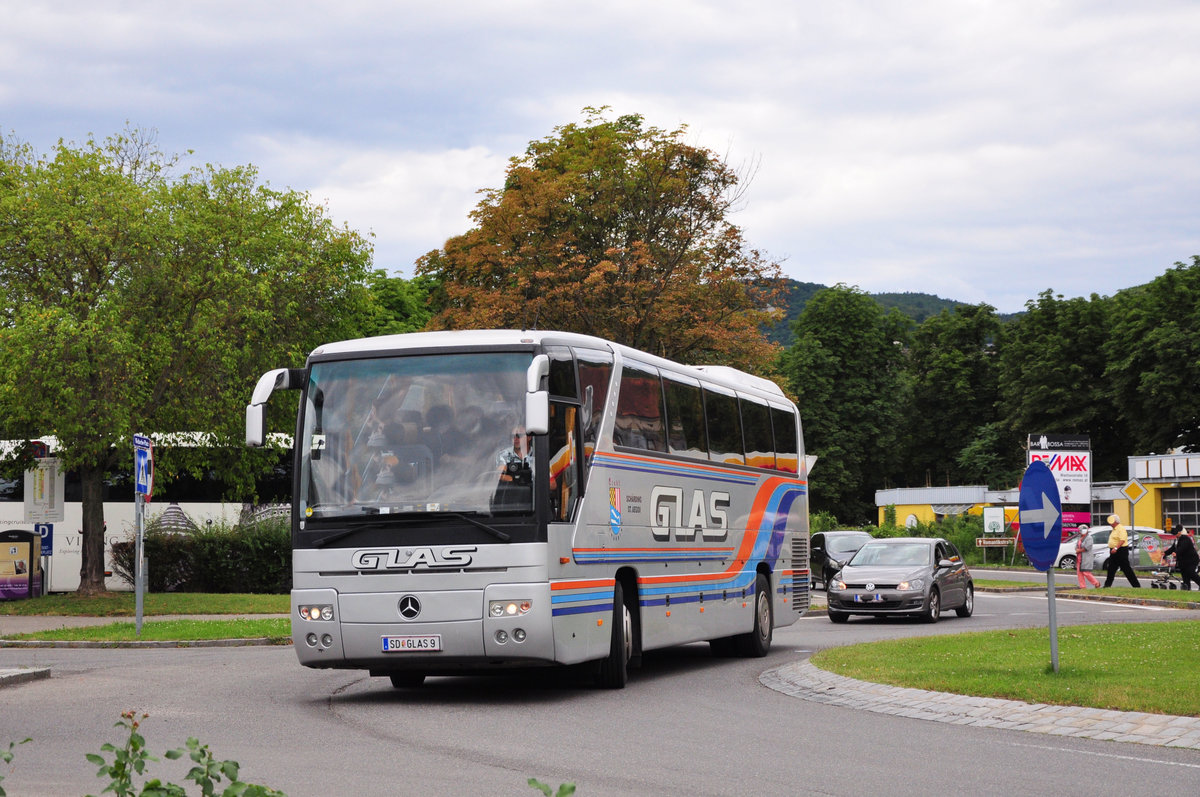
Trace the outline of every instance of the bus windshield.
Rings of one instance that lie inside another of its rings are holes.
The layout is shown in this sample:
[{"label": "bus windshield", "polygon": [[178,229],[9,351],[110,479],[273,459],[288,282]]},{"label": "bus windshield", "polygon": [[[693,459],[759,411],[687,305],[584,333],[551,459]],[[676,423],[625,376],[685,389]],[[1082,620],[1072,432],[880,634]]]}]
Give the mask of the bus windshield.
[{"label": "bus windshield", "polygon": [[523,425],[526,372],[532,360],[531,353],[489,352],[390,357],[314,363],[311,368],[297,446],[301,471],[298,500],[301,521],[396,513],[449,513],[490,515],[502,512],[532,512],[532,450]]}]

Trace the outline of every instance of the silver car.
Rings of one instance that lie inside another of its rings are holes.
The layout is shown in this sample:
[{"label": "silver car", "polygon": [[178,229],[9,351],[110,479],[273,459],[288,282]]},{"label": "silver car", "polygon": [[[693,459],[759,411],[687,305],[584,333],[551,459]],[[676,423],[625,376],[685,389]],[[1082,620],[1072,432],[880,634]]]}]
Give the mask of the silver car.
[{"label": "silver car", "polygon": [[973,581],[961,555],[952,543],[940,538],[892,538],[875,540],[865,544],[829,583],[827,598],[829,619],[836,623],[844,622],[853,614],[917,616],[928,622],[937,622],[943,609],[954,608],[959,617],[969,617],[973,611],[974,592]]}]

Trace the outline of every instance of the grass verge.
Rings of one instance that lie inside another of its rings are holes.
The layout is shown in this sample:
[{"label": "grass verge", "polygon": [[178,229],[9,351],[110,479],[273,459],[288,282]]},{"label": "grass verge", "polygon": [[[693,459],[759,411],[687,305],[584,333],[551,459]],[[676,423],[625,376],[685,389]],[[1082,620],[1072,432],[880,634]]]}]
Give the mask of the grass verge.
[{"label": "grass verge", "polygon": [[[1200,620],[1163,623],[1112,624],[1058,628],[1059,673],[1051,671],[1048,629],[1017,629],[871,643],[822,651],[811,658],[816,666],[849,677],[874,682],[929,690],[1053,704],[1200,717],[1200,693],[1188,678],[1180,678],[1179,666],[1190,672],[1191,663],[1200,660]],[[1134,590],[1140,598],[1149,590]]]},{"label": "grass verge", "polygon": [[240,619],[225,620],[161,620],[144,622],[139,636],[134,622],[119,622],[98,626],[64,628],[25,634],[15,634],[8,637],[13,640],[115,642],[136,641],[191,641],[229,639],[267,639],[276,644],[291,644],[290,620],[286,618]]},{"label": "grass verge", "polygon": [[[144,594],[143,615],[232,614],[286,614],[290,612],[290,595],[258,594],[156,593]],[[26,600],[0,602],[0,615],[23,616],[64,616],[131,617],[136,615],[135,594],[131,592],[110,592],[92,596],[81,596],[75,593],[54,594]]]}]

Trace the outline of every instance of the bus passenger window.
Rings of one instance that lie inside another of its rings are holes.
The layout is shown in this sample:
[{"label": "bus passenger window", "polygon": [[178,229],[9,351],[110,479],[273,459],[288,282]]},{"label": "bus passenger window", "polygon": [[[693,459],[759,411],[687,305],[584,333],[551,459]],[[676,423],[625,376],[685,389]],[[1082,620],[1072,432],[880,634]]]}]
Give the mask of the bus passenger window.
[{"label": "bus passenger window", "polygon": [[695,456],[707,459],[707,441],[705,431],[703,398],[699,384],[687,384],[668,377],[664,381],[667,412],[668,446],[670,453]]},{"label": "bus passenger window", "polygon": [[661,382],[657,373],[628,364],[622,370],[614,436],[614,444],[654,451],[666,451],[665,432],[663,426],[663,403]]},{"label": "bus passenger window", "polygon": [[799,455],[797,440],[796,419],[792,411],[771,406],[771,414],[776,455],[776,468],[781,471],[794,474],[798,473]]},{"label": "bus passenger window", "polygon": [[758,468],[775,469],[775,457],[769,408],[764,404],[743,397],[740,401],[746,450],[746,464]]},{"label": "bus passenger window", "polygon": [[730,464],[744,464],[741,418],[737,398],[733,395],[707,388],[704,392],[710,460]]}]

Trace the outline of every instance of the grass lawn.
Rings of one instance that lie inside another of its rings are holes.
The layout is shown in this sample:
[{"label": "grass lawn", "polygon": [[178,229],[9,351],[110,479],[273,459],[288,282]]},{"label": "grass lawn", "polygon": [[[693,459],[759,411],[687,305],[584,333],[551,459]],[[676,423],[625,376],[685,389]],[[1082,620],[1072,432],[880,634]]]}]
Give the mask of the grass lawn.
[{"label": "grass lawn", "polygon": [[[219,614],[288,614],[290,610],[290,595],[175,593],[151,593],[143,596],[143,615]],[[0,615],[33,616],[65,616],[136,617],[135,594],[131,592],[110,592],[94,596],[83,597],[74,593],[54,594],[26,600],[0,602]]]},{"label": "grass lawn", "polygon": [[277,644],[291,644],[290,622],[288,618],[246,619],[240,618],[225,620],[149,620],[143,622],[141,634],[137,634],[136,622],[124,621],[98,626],[59,629],[28,634],[18,634],[9,636],[14,640],[82,641],[110,642],[133,641],[186,641],[228,639],[268,639]]},{"label": "grass lawn", "polygon": [[[1200,693],[1190,677],[1181,677],[1181,673],[1191,673],[1200,657],[1200,620],[1169,622],[1059,627],[1059,673],[1051,671],[1048,629],[1017,629],[871,643],[827,650],[814,655],[811,661],[819,667],[849,677],[878,683],[955,693],[1046,703],[1200,717]],[[1130,590],[1143,598],[1149,590]]]}]

